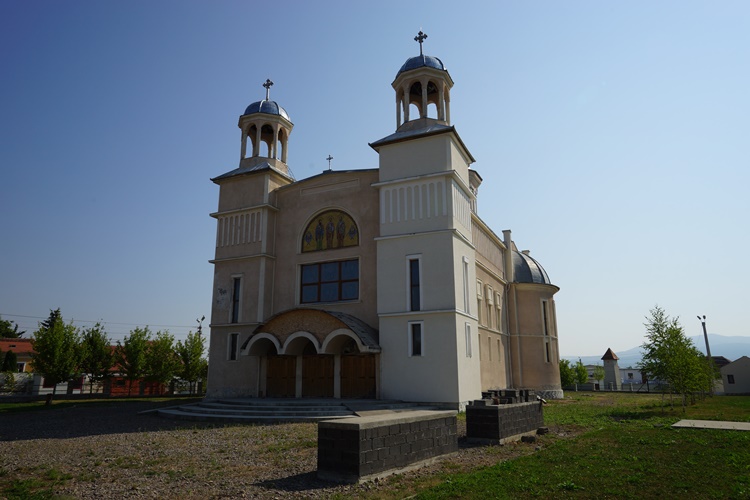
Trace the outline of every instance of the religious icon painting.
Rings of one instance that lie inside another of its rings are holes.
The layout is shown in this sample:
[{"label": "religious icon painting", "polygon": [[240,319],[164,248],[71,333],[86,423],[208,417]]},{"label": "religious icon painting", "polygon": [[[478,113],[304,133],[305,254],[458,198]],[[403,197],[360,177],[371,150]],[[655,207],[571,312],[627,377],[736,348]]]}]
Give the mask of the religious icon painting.
[{"label": "religious icon painting", "polygon": [[358,229],[352,218],[345,212],[338,210],[329,210],[320,213],[312,219],[303,233],[302,244],[302,253],[310,252],[355,246],[359,245],[359,234]]}]

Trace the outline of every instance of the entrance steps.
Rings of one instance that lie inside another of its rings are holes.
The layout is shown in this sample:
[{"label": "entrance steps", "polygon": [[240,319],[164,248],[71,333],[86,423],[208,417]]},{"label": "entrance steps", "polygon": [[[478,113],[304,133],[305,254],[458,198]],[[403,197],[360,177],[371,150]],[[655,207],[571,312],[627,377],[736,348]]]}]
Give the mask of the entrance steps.
[{"label": "entrance steps", "polygon": [[306,422],[408,411],[416,409],[436,409],[433,407],[393,400],[325,399],[297,398],[236,398],[232,399],[204,400],[198,403],[188,404],[155,410],[158,415],[165,418],[218,423],[261,423]]}]

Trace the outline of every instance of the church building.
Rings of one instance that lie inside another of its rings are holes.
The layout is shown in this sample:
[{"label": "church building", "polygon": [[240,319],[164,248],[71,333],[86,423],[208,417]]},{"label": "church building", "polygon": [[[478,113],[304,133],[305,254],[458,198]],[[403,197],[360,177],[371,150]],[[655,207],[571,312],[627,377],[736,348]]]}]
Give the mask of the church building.
[{"label": "church building", "polygon": [[207,397],[371,398],[438,403],[458,409],[490,389],[532,389],[549,398],[562,397],[554,295],[559,289],[529,252],[518,250],[509,230],[496,233],[477,214],[477,199],[482,178],[471,166],[475,160],[450,121],[452,78],[440,59],[422,54],[423,32],[419,32],[420,55],[406,60],[395,77],[396,131],[369,144],[379,155],[379,168],[359,170],[330,170],[303,180],[295,180],[287,165],[289,138],[294,125],[285,109],[270,99],[270,80],[265,81],[266,99],[250,104],[240,117],[241,151],[239,167],[212,179],[219,187],[216,246],[209,357]]}]

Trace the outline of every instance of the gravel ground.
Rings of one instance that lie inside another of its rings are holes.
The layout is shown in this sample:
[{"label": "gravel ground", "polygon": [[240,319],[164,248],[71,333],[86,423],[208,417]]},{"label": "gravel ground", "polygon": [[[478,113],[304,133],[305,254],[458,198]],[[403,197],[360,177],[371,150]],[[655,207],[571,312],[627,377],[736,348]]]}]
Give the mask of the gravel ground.
[{"label": "gravel ground", "polygon": [[316,479],[317,424],[240,425],[212,426],[165,419],[139,412],[175,403],[133,402],[118,401],[23,412],[0,413],[0,492],[0,499],[24,492],[44,491],[63,497],[87,499],[132,498],[283,498],[291,496],[307,498],[354,497],[405,497],[420,488],[441,482],[442,474],[469,470],[530,453],[565,435],[558,430],[541,438],[534,444],[518,443],[501,446],[472,446],[465,442],[465,424],[459,420],[459,452],[418,470],[359,485],[342,485]]}]

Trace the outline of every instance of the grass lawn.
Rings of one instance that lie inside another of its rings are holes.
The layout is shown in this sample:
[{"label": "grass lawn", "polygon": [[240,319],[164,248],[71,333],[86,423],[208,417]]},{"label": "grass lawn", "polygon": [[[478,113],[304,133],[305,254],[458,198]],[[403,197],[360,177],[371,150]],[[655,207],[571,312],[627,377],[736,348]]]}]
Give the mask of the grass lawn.
[{"label": "grass lawn", "polygon": [[660,396],[602,393],[568,393],[565,400],[553,401],[545,408],[545,421],[553,433],[576,429],[583,432],[574,439],[560,439],[546,443],[537,453],[471,472],[446,476],[441,484],[418,494],[417,498],[670,498],[750,498],[750,432],[694,429],[672,429],[670,425],[683,418],[750,422],[750,397],[719,396],[707,399],[687,408],[685,415],[679,406],[662,408]]}]

